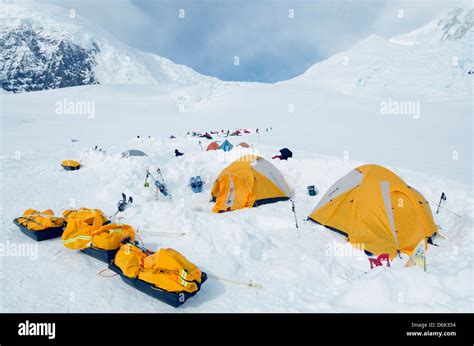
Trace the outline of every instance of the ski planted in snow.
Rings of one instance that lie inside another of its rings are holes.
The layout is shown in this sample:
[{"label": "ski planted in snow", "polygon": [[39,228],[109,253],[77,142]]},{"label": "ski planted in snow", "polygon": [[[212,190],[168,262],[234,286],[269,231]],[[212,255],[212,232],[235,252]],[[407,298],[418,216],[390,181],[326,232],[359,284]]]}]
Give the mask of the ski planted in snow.
[{"label": "ski planted in snow", "polygon": [[[147,174],[146,178],[145,187],[149,186],[147,181],[148,177],[151,177],[153,179],[155,187],[166,197],[172,198],[171,197],[171,195],[169,193],[165,184],[153,176],[149,171],[150,170],[146,170]],[[158,167],[157,172],[158,173],[159,173],[163,181],[162,173],[161,175],[161,171]]]}]

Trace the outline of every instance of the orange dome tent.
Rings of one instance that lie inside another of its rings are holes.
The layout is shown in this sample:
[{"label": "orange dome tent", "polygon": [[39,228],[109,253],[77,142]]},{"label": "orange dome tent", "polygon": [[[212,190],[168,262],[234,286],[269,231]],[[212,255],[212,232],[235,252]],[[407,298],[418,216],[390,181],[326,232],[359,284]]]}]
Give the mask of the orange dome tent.
[{"label": "orange dome tent", "polygon": [[210,143],[207,147],[206,151],[214,150],[218,150],[220,147],[220,145],[216,142],[214,141]]}]

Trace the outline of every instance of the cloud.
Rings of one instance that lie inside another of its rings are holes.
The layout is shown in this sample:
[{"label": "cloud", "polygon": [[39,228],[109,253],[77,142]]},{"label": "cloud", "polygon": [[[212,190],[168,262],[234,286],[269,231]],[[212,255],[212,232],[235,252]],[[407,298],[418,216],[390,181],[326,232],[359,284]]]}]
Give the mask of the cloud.
[{"label": "cloud", "polygon": [[[166,57],[176,62],[190,66],[199,72],[226,80],[241,80],[273,82],[290,78],[302,73],[313,64],[350,47],[373,33],[387,37],[406,33],[423,25],[443,11],[466,1],[427,0],[411,1],[392,0],[388,1],[352,0],[334,1],[326,0],[313,2],[289,0],[274,1],[264,0],[250,2],[245,0],[220,1],[160,0],[41,0],[55,3],[64,7],[76,9],[77,13],[99,25],[129,45],[139,49]],[[239,56],[240,66],[234,66],[234,56]],[[400,8],[404,13],[403,19],[398,16]],[[179,17],[180,10],[184,10],[184,18]],[[294,19],[289,15],[294,13]]]}]

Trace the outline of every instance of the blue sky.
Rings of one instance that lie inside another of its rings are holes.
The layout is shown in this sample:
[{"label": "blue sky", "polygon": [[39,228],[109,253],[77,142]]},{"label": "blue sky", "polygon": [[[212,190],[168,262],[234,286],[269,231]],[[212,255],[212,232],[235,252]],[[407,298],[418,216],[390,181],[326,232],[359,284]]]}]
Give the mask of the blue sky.
[{"label": "blue sky", "polygon": [[[456,5],[460,1],[452,0],[414,0],[408,1],[386,0],[257,0],[193,0],[44,0],[69,8],[74,8],[78,14],[100,26],[130,46],[166,57],[177,63],[184,64],[203,74],[214,76],[224,80],[271,82],[289,79],[302,73],[313,64],[350,47],[372,33],[387,37],[408,32],[421,26],[442,12]],[[234,65],[235,56],[239,57],[239,66]],[[179,17],[183,9],[185,18]]]}]

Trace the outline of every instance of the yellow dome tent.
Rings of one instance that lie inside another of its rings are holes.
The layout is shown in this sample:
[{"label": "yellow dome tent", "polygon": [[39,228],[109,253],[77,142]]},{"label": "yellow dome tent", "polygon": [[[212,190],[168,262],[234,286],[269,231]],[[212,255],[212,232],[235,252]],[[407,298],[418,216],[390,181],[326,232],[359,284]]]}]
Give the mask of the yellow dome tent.
[{"label": "yellow dome tent", "polygon": [[269,162],[261,157],[253,155],[246,155],[236,160],[221,172],[214,184],[212,190],[212,201],[216,203],[212,210],[217,213],[218,212],[230,211],[248,207],[255,207],[260,205],[290,199],[290,193],[289,188],[284,178],[277,168]]},{"label": "yellow dome tent", "polygon": [[408,185],[398,176],[386,168],[371,164],[358,167],[332,185],[308,217],[311,220],[339,233],[346,235],[351,243],[375,255],[388,253],[393,259],[399,251],[410,255],[421,240],[433,236],[438,230],[434,223],[432,213],[427,201],[418,191]]}]

